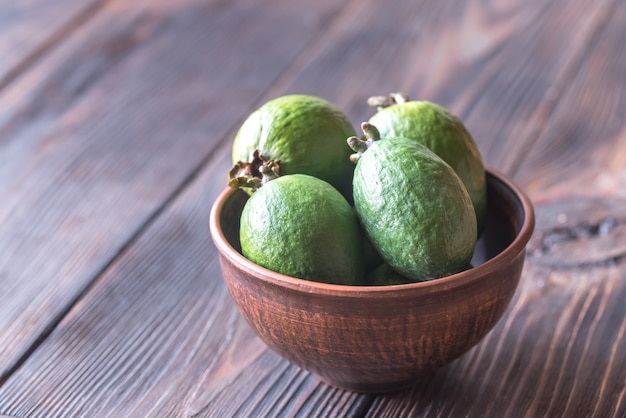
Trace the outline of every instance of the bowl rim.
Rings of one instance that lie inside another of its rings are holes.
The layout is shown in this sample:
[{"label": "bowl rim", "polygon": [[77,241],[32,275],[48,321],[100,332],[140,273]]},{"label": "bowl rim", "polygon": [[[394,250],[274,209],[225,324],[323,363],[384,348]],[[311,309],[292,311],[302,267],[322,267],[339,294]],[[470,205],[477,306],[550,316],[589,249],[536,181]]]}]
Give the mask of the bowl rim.
[{"label": "bowl rim", "polygon": [[359,297],[380,298],[395,295],[405,295],[417,291],[421,293],[433,293],[466,285],[498,270],[499,265],[508,264],[524,250],[534,230],[535,224],[535,218],[533,206],[528,196],[515,183],[510,177],[494,168],[485,166],[486,176],[491,176],[508,188],[521,204],[524,217],[523,222],[518,233],[514,239],[505,249],[495,256],[481,264],[468,270],[433,280],[404,284],[379,286],[334,284],[307,280],[293,277],[278,273],[256,264],[246,258],[231,245],[226,238],[220,226],[220,215],[226,202],[239,190],[227,187],[216,199],[211,209],[209,217],[209,226],[212,239],[220,254],[228,259],[239,268],[257,279],[273,285],[304,293],[348,297]]}]

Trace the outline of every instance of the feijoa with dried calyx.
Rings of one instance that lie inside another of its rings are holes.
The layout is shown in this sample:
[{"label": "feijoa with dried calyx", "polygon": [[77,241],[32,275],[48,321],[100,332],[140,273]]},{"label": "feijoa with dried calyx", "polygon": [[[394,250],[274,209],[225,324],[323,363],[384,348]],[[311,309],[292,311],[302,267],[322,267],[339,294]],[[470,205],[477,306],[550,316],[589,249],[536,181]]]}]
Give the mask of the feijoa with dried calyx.
[{"label": "feijoa with dried calyx", "polygon": [[232,149],[232,159],[234,166],[230,174],[230,178],[245,177],[260,179],[259,167],[271,159],[277,166],[276,170],[280,175],[299,174],[307,174],[325,180],[351,200],[351,183],[354,166],[349,161],[350,150],[345,146],[345,138],[356,134],[353,126],[342,110],[334,104],[322,98],[309,95],[294,94],[279,97],[267,102],[251,113],[243,123],[235,137]]},{"label": "feijoa with dried calyx", "polygon": [[459,176],[446,162],[418,141],[401,137],[381,137],[379,131],[371,124],[365,122],[362,126],[366,140],[355,137],[348,138],[348,144],[357,153],[350,157],[356,164],[353,182],[354,205],[361,223],[370,240],[385,262],[401,275],[416,282],[441,277],[462,271],[471,259],[477,239],[477,223],[471,199]]},{"label": "feijoa with dried calyx", "polygon": [[378,111],[369,119],[369,123],[377,127],[382,137],[403,137],[414,140],[427,147],[450,165],[461,179],[468,192],[475,210],[479,232],[482,231],[485,220],[487,205],[487,192],[485,168],[478,148],[474,140],[460,119],[443,106],[427,101],[411,101],[407,96],[400,93],[392,93],[389,97],[377,96],[369,98],[368,102],[370,106],[376,107]]},{"label": "feijoa with dried calyx", "polygon": [[[240,231],[240,241],[243,255],[254,263],[279,273],[298,278],[338,284],[351,285],[359,284],[364,274],[364,265],[361,232],[355,213],[345,198],[330,184],[318,178],[302,174],[292,174],[279,177],[267,182],[260,181],[249,185],[256,188],[247,201],[241,214]],[[266,173],[271,170],[263,169]]]}]

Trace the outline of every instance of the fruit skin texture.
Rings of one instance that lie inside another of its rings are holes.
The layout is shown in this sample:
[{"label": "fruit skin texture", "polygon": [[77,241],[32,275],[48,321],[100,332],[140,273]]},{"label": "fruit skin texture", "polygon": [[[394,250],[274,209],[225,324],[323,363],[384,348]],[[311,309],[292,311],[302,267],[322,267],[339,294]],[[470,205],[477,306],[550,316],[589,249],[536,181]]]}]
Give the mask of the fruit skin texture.
[{"label": "fruit skin texture", "polygon": [[363,278],[363,258],[361,233],[357,218],[352,208],[343,196],[327,182],[308,175],[295,174],[280,177],[267,183],[256,191],[252,195],[245,205],[241,216],[240,238],[243,255],[255,263],[274,271],[294,277],[310,280],[349,285],[358,284]]},{"label": "fruit skin texture", "polygon": [[350,151],[345,144],[346,138],[355,134],[354,128],[345,114],[334,104],[318,97],[306,95],[285,95],[269,101],[248,116],[240,128],[234,140],[232,151],[233,164],[252,161],[254,152],[257,148],[265,158],[280,160],[280,175],[297,174],[307,174],[323,179],[335,187],[347,198],[351,199],[351,183],[354,166],[349,160]]},{"label": "fruit skin texture", "polygon": [[448,164],[424,146],[413,140],[402,138],[385,138],[374,142],[359,158],[354,175],[354,205],[364,229],[374,246],[386,262],[401,275],[415,281],[437,278],[458,272],[465,268],[472,257],[477,237],[477,225],[473,207],[468,194],[460,179]]},{"label": "fruit skin texture", "polygon": [[370,118],[369,122],[378,129],[382,138],[389,137],[403,137],[415,140],[424,145],[440,157],[450,165],[461,179],[469,194],[476,213],[479,232],[483,228],[487,207],[487,194],[485,170],[480,153],[472,137],[460,120],[445,108],[437,104],[426,101],[407,101],[403,103],[391,105],[380,110]]}]

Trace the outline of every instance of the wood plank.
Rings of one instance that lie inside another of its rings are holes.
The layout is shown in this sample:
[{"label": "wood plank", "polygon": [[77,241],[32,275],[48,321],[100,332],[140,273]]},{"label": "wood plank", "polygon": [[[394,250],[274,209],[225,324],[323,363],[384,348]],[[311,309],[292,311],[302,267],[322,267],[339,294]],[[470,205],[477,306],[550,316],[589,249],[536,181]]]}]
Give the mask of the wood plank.
[{"label": "wood plank", "polygon": [[626,197],[626,91],[624,87],[624,75],[626,71],[626,8],[622,1],[612,12],[612,19],[598,34],[590,50],[592,54],[580,67],[567,92],[559,102],[547,127],[538,139],[516,175],[531,195],[540,201],[557,199],[563,196],[578,195],[582,197],[598,195],[616,197]]},{"label": "wood plank", "polygon": [[[0,410],[5,413],[40,412],[62,410],[77,416],[105,412],[132,416],[194,414],[201,416],[266,413],[362,416],[372,398],[331,389],[289,365],[264,348],[236,314],[223,285],[206,229],[206,213],[221,186],[214,179],[229,166],[228,143],[223,143],[205,163],[206,169],[127,249],[43,343],[0,390]],[[414,78],[420,63],[412,62],[412,66],[390,70],[379,63],[407,52],[430,51],[435,39],[459,24],[442,25],[452,11],[437,3],[421,9],[397,9],[399,24],[391,30],[377,20],[383,14],[374,2],[355,2],[316,39],[263,97],[267,98],[289,91],[317,92],[343,105],[357,121],[370,112],[362,107],[364,98],[376,92],[363,92],[362,85],[379,82],[386,91],[409,85],[411,91],[425,92],[419,97],[439,98],[462,110],[472,77],[457,83],[458,93],[447,93],[443,86],[428,89]],[[505,14],[505,22],[514,28],[529,21],[536,22],[541,35],[523,51],[505,48],[512,35],[506,33],[500,38],[498,61],[524,74],[519,65],[541,52],[542,36],[548,36],[550,24],[557,22],[564,28],[583,28],[586,35],[594,31],[589,16],[599,16],[594,5],[579,16],[562,14],[556,3],[547,10],[527,5],[520,14]],[[441,410],[447,403],[446,390],[459,390],[457,384],[487,392],[503,382],[493,378],[478,386],[479,379],[466,382],[447,369],[436,377],[434,391],[426,392],[430,410]],[[556,52],[539,75],[540,85],[551,82],[570,61],[582,42]],[[430,382],[419,382],[411,393],[387,398],[385,410],[420,411],[415,395]],[[518,91],[506,98],[527,110],[543,100],[542,94],[527,96]],[[441,28],[425,38],[419,29],[420,17]],[[477,374],[489,361],[487,354],[471,365]],[[387,49],[385,39],[402,40],[398,49]],[[457,42],[450,42],[442,57],[455,53]],[[499,121],[499,130],[505,130],[519,122]],[[453,73],[445,65],[437,76]],[[520,304],[530,318],[529,305]],[[496,101],[495,93],[482,96]],[[489,338],[498,338],[503,334],[496,331]],[[506,383],[514,386],[514,373]],[[467,16],[460,12],[456,17],[462,21]],[[364,35],[363,45],[354,43]],[[467,62],[468,74],[475,74]],[[495,340],[485,346],[499,346]],[[373,411],[381,411],[379,402]]]},{"label": "wood plank", "polygon": [[102,0],[61,0],[53,2],[41,0],[31,1],[8,1],[0,2],[0,89],[24,71],[35,61],[75,29],[97,11],[103,2]]},{"label": "wood plank", "polygon": [[[527,154],[539,134],[543,131],[556,103],[560,101],[562,92],[567,90],[572,76],[586,57],[603,24],[610,16],[616,1],[606,0],[592,5],[581,1],[550,2],[532,6],[546,8],[536,10],[537,16],[526,15],[527,23],[517,27],[509,44],[496,46],[488,62],[476,69],[476,79],[471,88],[460,99],[459,111],[471,132],[480,144],[485,161],[514,176],[520,163]],[[501,2],[512,8],[502,8],[503,16],[516,8],[507,2]],[[507,62],[514,54],[520,54],[528,59],[515,59],[513,63]]]},{"label": "wood plank", "polygon": [[[620,417],[626,415],[626,285],[623,278],[626,274],[626,201],[624,197],[624,157],[626,92],[623,87],[623,75],[626,70],[626,54],[622,53],[626,36],[626,5],[615,2],[608,20],[601,25],[588,46],[588,56],[568,82],[567,90],[559,100],[545,128],[527,158],[522,159],[517,179],[538,203],[536,210],[538,218],[536,233],[529,247],[529,257],[516,299],[495,330],[473,351],[444,370],[441,375],[396,398],[380,397],[374,404],[368,416],[579,416]],[[451,397],[462,400],[454,406],[446,401]],[[415,399],[413,403],[402,402],[406,398]]]},{"label": "wood plank", "polygon": [[[327,0],[301,8],[287,3],[274,7],[263,3],[164,0],[127,3],[122,0],[108,4],[95,18],[0,96],[0,292],[4,296],[0,308],[0,383],[88,289],[91,283],[142,229],[213,152],[215,145],[252,107],[276,76],[322,28],[341,6]],[[282,36],[285,30],[294,36]]]}]

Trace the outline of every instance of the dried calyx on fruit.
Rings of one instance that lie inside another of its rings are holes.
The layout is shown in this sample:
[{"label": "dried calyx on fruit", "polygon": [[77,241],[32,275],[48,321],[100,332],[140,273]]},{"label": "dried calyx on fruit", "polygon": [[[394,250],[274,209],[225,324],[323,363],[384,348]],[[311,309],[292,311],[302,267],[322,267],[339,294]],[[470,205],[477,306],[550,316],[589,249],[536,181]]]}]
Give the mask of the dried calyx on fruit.
[{"label": "dried calyx on fruit", "polygon": [[254,150],[252,162],[238,162],[228,173],[229,177],[228,186],[232,188],[238,188],[251,193],[268,182],[279,177],[280,164],[280,160],[276,161],[262,156],[260,150]]}]

